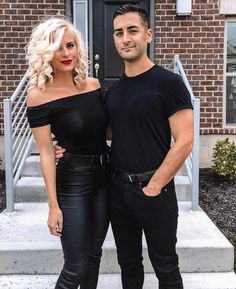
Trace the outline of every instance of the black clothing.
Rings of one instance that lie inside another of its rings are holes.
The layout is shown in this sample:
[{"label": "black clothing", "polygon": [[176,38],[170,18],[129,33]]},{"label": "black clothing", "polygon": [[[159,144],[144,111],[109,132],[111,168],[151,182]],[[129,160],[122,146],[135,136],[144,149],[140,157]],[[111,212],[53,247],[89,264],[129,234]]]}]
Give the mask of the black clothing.
[{"label": "black clothing", "polygon": [[192,109],[190,96],[180,76],[166,70],[155,64],[151,69],[134,77],[128,77],[124,74],[108,91],[106,99],[106,105],[112,132],[111,163],[114,174],[111,183],[110,206],[110,218],[117,249],[118,259],[121,269],[123,289],[142,289],[144,277],[142,261],[142,230],[144,231],[147,243],[149,256],[159,282],[159,289],[184,289],[178,265],[178,257],[176,253],[176,236],[178,212],[178,208],[173,180],[163,188],[161,194],[154,197],[146,196],[142,189],[149,182],[128,182],[129,177],[147,175],[158,168],[163,161],[170,148],[171,136],[169,117],[179,110],[188,108]]},{"label": "black clothing", "polygon": [[63,214],[63,228],[61,240],[65,262],[61,273],[58,279],[55,289],[77,289],[80,284],[80,289],[95,289],[97,285],[100,261],[102,252],[102,245],[106,235],[108,227],[107,182],[108,178],[107,174],[106,163],[102,166],[96,159],[89,164],[84,164],[81,161],[81,156],[65,152],[63,158],[59,160],[57,167],[57,194],[59,205]]},{"label": "black clothing", "polygon": [[136,183],[132,183],[122,182],[118,177],[114,176],[111,183],[112,193],[110,199],[110,217],[118,254],[118,261],[121,268],[121,273],[123,289],[143,289],[144,271],[142,261],[142,230],[144,232],[147,243],[149,256],[156,275],[159,280],[159,289],[183,289],[182,279],[179,272],[178,259],[175,248],[177,239],[176,238],[178,209],[174,187],[172,183],[165,187],[160,195],[153,197],[146,196],[143,192],[142,186]]},{"label": "black clothing", "polygon": [[128,77],[124,74],[108,91],[106,99],[107,108],[110,124],[112,128],[111,163],[114,168],[119,168],[132,173],[142,172],[157,169],[162,162],[170,148],[171,135],[168,118],[177,111],[186,108],[192,108],[190,96],[180,76],[164,69],[155,64],[151,69],[141,74],[134,77]]},{"label": "black clothing", "polygon": [[76,95],[69,96],[36,106],[27,108],[27,113],[31,128],[42,126],[50,124],[52,133],[56,136],[58,143],[69,152],[83,155],[96,154],[103,154],[106,150],[106,136],[107,118],[104,107],[101,89],[96,90]]},{"label": "black clothing", "polygon": [[107,197],[107,156],[106,158],[107,147],[105,137],[106,133],[107,121],[101,90],[97,89],[89,92],[62,98],[40,105],[32,107],[28,107],[27,112],[30,125],[31,128],[43,126],[50,124],[52,132],[55,136],[60,145],[66,149],[63,158],[59,160],[56,171],[57,199],[63,215],[63,228],[61,240],[65,262],[61,273],[57,281],[55,289],[77,289],[80,284],[80,289],[96,289],[97,284],[102,247],[106,234],[108,226]]}]

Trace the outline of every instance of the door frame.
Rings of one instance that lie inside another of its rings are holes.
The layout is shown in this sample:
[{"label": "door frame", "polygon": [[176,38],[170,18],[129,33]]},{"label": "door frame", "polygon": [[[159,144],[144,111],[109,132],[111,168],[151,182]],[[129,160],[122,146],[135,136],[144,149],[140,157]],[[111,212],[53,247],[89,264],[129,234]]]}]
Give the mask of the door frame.
[{"label": "door frame", "polygon": [[[93,75],[93,27],[92,23],[93,15],[92,16],[93,10],[93,0],[86,0],[88,4],[87,6],[88,8],[88,24],[87,22],[88,28],[88,33],[87,38],[89,43],[88,56],[90,63],[89,75]],[[155,48],[155,0],[149,0],[150,4],[150,12],[149,16],[150,20],[150,27],[152,28],[153,32],[153,39],[151,43],[150,44],[150,51],[149,56],[151,60],[151,61],[155,62],[155,52],[154,54]],[[73,0],[65,0],[65,16],[73,22],[74,15],[73,8]],[[80,2],[84,2],[84,0],[83,1]]]}]

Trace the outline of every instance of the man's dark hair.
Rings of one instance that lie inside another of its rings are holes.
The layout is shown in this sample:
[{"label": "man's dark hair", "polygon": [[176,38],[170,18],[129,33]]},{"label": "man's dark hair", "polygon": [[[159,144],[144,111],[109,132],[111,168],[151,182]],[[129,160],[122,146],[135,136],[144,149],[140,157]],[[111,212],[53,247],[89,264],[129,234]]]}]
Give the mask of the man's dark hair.
[{"label": "man's dark hair", "polygon": [[126,4],[122,5],[118,8],[115,11],[113,15],[113,21],[117,16],[122,15],[123,15],[130,12],[134,12],[138,13],[142,20],[143,24],[146,28],[149,28],[149,19],[148,14],[145,9],[142,8],[138,5],[129,4]]}]

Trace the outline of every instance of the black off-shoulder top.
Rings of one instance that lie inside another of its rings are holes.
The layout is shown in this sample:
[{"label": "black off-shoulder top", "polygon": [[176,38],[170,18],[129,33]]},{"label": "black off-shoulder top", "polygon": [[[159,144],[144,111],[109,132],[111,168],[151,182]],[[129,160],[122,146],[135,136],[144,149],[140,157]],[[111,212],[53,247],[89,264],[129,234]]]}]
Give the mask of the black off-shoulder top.
[{"label": "black off-shoulder top", "polygon": [[102,92],[100,88],[95,90],[58,99],[39,105],[27,108],[27,114],[29,123],[31,128],[34,128],[50,124],[52,133],[54,134],[60,146],[64,147],[68,152],[78,154],[86,155],[97,154],[101,154],[107,151],[106,138],[106,130],[108,121],[103,101]]}]

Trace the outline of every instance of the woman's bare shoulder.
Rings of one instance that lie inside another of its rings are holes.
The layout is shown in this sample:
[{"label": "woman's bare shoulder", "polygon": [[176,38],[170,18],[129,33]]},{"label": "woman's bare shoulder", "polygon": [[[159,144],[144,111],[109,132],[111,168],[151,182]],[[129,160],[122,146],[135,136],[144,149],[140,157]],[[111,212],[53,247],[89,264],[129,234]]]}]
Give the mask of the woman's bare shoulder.
[{"label": "woman's bare shoulder", "polygon": [[87,77],[86,80],[86,85],[88,89],[88,90],[92,90],[99,89],[101,86],[98,79],[93,77]]},{"label": "woman's bare shoulder", "polygon": [[28,93],[27,98],[27,105],[28,107],[35,106],[42,104],[42,99],[43,93],[41,89],[37,87],[32,88]]}]

